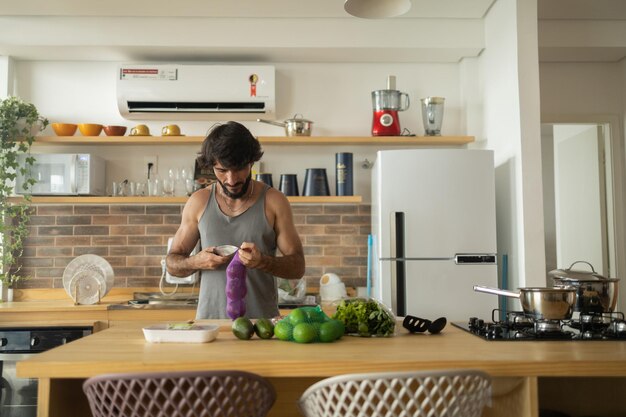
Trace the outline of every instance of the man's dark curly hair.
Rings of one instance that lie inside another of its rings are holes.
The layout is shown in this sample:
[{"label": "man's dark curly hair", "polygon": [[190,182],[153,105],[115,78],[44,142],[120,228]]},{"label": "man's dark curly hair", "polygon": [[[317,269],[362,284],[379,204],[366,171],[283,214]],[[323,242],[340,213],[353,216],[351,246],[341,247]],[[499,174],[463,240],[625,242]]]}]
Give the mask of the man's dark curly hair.
[{"label": "man's dark curly hair", "polygon": [[247,128],[239,123],[232,121],[223,124],[219,124],[213,127],[203,142],[200,153],[197,159],[200,167],[212,169],[215,165],[218,162],[227,169],[241,169],[246,165],[260,160],[263,154],[259,141],[255,138]]}]

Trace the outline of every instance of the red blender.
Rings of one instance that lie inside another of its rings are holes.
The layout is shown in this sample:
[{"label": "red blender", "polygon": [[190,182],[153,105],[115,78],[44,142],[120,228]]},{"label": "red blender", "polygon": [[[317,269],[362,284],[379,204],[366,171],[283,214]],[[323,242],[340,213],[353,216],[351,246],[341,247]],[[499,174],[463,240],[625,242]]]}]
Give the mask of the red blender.
[{"label": "red blender", "polygon": [[396,80],[396,76],[388,76],[387,85],[387,89],[383,90],[378,90],[372,91],[372,101],[374,110],[372,128],[372,136],[397,136],[401,135],[401,129],[399,119],[398,112],[408,110],[410,103],[408,94],[398,91],[395,86]]}]

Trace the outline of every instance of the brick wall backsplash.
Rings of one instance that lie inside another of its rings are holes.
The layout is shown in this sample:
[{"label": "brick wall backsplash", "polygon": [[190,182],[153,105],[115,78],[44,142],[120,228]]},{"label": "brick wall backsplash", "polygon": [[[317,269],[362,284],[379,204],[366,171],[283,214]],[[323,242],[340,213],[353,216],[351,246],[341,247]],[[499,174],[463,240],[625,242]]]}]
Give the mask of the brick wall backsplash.
[{"label": "brick wall backsplash", "polygon": [[[115,270],[115,287],[158,287],[161,274],[160,261],[166,252],[167,238],[174,235],[180,222],[183,205],[125,205],[121,204],[83,205],[56,205],[40,204],[33,207],[30,225],[30,236],[26,239],[22,259],[22,275],[28,275],[30,279],[18,281],[18,288],[62,288],[62,277],[65,266],[78,255],[95,254],[104,257]],[[307,287],[317,287],[321,276],[328,271],[339,275],[348,286],[364,286],[367,266],[367,237],[370,232],[370,205],[360,204],[294,204],[292,208],[296,227],[303,243],[306,262]]]}]

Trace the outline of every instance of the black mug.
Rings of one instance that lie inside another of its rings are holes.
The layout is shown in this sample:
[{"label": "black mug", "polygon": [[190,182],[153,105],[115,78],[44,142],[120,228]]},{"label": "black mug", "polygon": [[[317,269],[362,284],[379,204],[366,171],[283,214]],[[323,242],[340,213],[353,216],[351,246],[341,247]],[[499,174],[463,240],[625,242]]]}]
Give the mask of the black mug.
[{"label": "black mug", "polygon": [[328,181],[326,173],[326,169],[322,168],[307,168],[306,171],[304,185],[303,196],[330,196]]},{"label": "black mug", "polygon": [[281,174],[280,178],[279,189],[281,192],[287,196],[299,196],[299,193],[297,179],[297,174]]},{"label": "black mug", "polygon": [[273,188],[273,183],[272,174],[270,173],[257,173],[255,179],[268,185]]}]

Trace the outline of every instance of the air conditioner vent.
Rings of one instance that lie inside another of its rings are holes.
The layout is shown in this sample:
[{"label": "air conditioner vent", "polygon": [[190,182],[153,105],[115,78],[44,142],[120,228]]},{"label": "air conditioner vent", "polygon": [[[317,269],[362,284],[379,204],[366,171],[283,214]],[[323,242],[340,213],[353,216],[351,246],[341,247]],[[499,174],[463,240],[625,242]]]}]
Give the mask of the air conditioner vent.
[{"label": "air conditioner vent", "polygon": [[226,102],[203,102],[199,103],[179,102],[141,102],[129,101],[128,106],[129,112],[166,112],[189,113],[221,113],[225,112],[242,113],[265,113],[265,103]]},{"label": "air conditioner vent", "polygon": [[132,120],[254,120],[261,116],[267,119],[275,119],[275,67],[267,65],[203,65],[181,64],[130,64],[119,67],[117,82],[117,102],[120,113],[124,118]]}]

